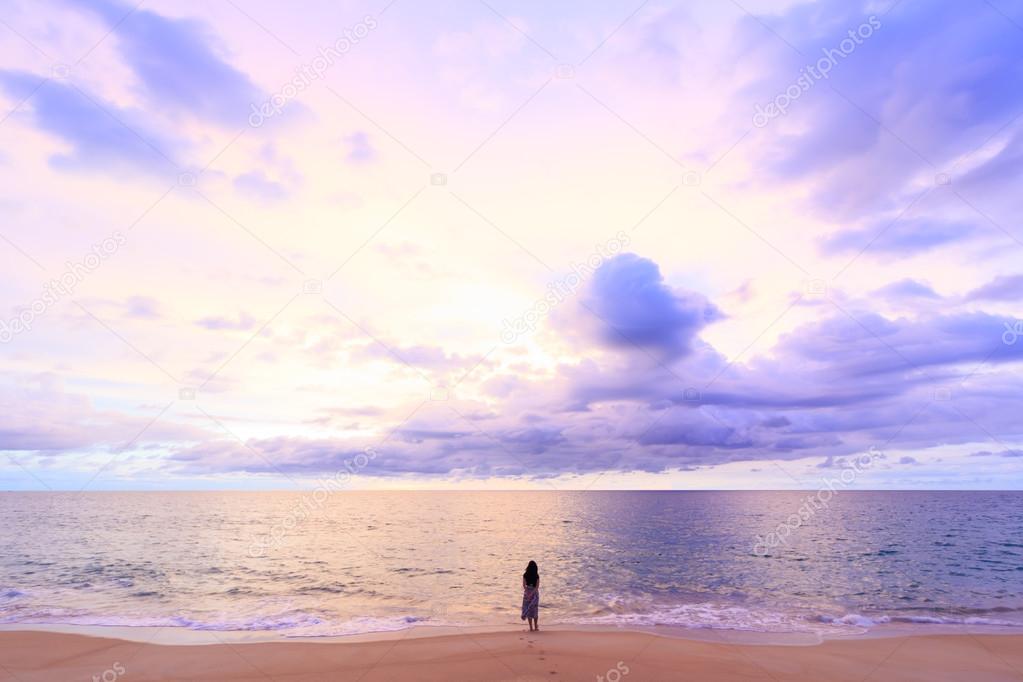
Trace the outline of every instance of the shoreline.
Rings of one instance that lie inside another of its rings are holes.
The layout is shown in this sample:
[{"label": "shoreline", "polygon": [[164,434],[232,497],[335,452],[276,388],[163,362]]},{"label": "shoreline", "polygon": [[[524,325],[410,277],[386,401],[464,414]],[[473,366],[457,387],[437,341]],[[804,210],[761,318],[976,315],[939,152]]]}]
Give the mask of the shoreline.
[{"label": "shoreline", "polygon": [[[514,624],[452,625],[411,624],[407,627],[333,635],[286,635],[277,630],[234,630],[196,629],[175,625],[116,625],[41,623],[0,624],[0,634],[24,632],[61,634],[133,642],[157,642],[166,646],[211,646],[223,644],[256,644],[279,643],[333,644],[383,642],[456,636],[475,636],[528,632],[524,625]],[[1023,636],[1023,624],[1019,627],[954,624],[878,624],[860,631],[763,631],[706,627],[587,624],[553,622],[549,625],[542,625],[543,631],[586,633],[628,633],[697,642],[723,642],[753,646],[815,646],[828,642],[940,636],[982,637]]]},{"label": "shoreline", "polygon": [[953,680],[958,679],[1019,680],[1023,672],[1023,635],[923,635],[831,640],[804,646],[692,640],[634,631],[601,631],[551,628],[532,633],[522,628],[515,631],[447,634],[421,637],[404,636],[366,641],[276,641],[169,645],[158,638],[147,642],[46,631],[0,630],[0,679],[24,680],[76,679],[174,680],[359,679],[365,682],[394,679],[433,681],[448,680],[654,680],[696,679],[718,681],[759,679],[812,680]]}]

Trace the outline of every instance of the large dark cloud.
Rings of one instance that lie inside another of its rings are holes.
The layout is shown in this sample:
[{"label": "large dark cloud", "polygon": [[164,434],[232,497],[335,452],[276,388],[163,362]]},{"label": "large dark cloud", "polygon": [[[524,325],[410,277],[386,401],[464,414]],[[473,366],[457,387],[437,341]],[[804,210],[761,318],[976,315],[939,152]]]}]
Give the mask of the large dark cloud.
[{"label": "large dark cloud", "polygon": [[706,325],[722,317],[721,312],[701,294],[674,290],[665,283],[656,262],[630,253],[614,256],[597,269],[582,302],[585,311],[594,314],[599,320],[599,337],[604,344],[617,348],[639,347],[652,350],[668,358],[674,358],[689,353],[694,337]]},{"label": "large dark cloud", "polygon": [[[689,465],[783,456],[805,456],[807,451],[838,455],[881,444],[891,447],[920,447],[985,440],[992,434],[1011,440],[1023,434],[1023,427],[1015,417],[1013,390],[1023,389],[1023,381],[1015,369],[1023,358],[1023,344],[1005,344],[1001,336],[1011,318],[978,312],[954,311],[910,317],[889,318],[852,304],[844,313],[834,309],[819,321],[806,323],[783,335],[767,355],[729,367],[709,346],[667,368],[637,361],[629,365],[601,366],[593,362],[562,372],[571,389],[566,401],[577,410],[593,410],[602,405],[626,403],[645,406],[620,423],[635,422],[635,427],[623,429],[638,446],[667,446],[678,463]],[[647,453],[635,453],[634,466],[647,461]]]}]

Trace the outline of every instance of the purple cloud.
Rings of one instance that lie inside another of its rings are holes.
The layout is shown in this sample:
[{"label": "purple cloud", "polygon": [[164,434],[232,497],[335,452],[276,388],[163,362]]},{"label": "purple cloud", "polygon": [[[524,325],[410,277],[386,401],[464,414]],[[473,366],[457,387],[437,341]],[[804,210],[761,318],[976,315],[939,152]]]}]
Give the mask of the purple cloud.
[{"label": "purple cloud", "polygon": [[441,372],[467,372],[482,358],[448,353],[438,346],[417,345],[405,346],[395,343],[383,343],[371,342],[352,351],[352,356],[358,358],[384,360],[406,366]]},{"label": "purple cloud", "polygon": [[903,279],[875,290],[873,294],[884,299],[924,299],[939,300],[941,297],[927,284],[911,279]]},{"label": "purple cloud", "polygon": [[106,171],[124,174],[137,171],[177,178],[178,164],[175,152],[188,144],[159,133],[141,112],[125,109],[58,81],[48,80],[20,71],[0,71],[0,89],[18,100],[31,96],[24,116],[32,120],[38,128],[59,138],[71,147],[69,151],[58,153],[49,158],[50,165],[57,169],[78,171],[99,168]]},{"label": "purple cloud", "polygon": [[[894,225],[869,248],[868,256],[894,257],[924,252],[963,241],[1004,238],[989,222],[1008,226],[1023,207],[1014,188],[1023,172],[1023,123],[1014,117],[1023,106],[1023,73],[1018,68],[1023,52],[1018,27],[993,7],[940,3],[931,7],[905,2],[882,7],[868,1],[829,0],[821,3],[797,4],[775,16],[747,17],[739,25],[744,56],[754,51],[768,67],[763,78],[742,90],[753,112],[754,104],[770,102],[798,79],[804,68],[813,64],[873,16],[879,27],[834,66],[826,79],[813,80],[812,87],[790,105],[787,115],[769,122],[758,153],[764,181],[808,184],[811,208],[827,217],[866,226],[843,229],[822,242],[825,254],[856,252],[911,204],[913,219]],[[988,158],[975,153],[1008,137],[1010,142]]]},{"label": "purple cloud", "polygon": [[5,377],[6,381],[0,385],[0,452],[59,452],[99,450],[116,451],[130,445],[134,448],[156,443],[175,443],[208,439],[213,435],[210,431],[167,419],[151,421],[160,408],[138,415],[109,410],[98,410],[85,395],[67,392],[59,378],[50,373],[20,378]]},{"label": "purple cloud", "polygon": [[138,79],[137,86],[152,106],[169,109],[177,113],[232,127],[243,125],[250,113],[251,104],[261,102],[261,93],[249,77],[228,63],[218,52],[218,39],[206,25],[193,19],[169,18],[150,10],[107,0],[70,0],[72,4],[89,11],[100,19],[112,33],[118,50]]},{"label": "purple cloud", "polygon": [[1014,302],[1023,299],[1023,275],[999,275],[986,284],[973,290],[966,294],[965,299],[969,301],[989,300]]},{"label": "purple cloud", "polygon": [[975,228],[969,223],[924,219],[904,219],[893,223],[881,221],[864,228],[842,230],[826,238],[822,244],[822,250],[826,253],[858,252],[868,248],[873,252],[892,255],[909,255],[930,250],[942,245],[958,242],[975,236]]},{"label": "purple cloud", "polygon": [[722,318],[720,310],[699,293],[674,291],[665,284],[658,266],[652,261],[630,253],[615,256],[604,263],[595,271],[591,284],[582,298],[583,315],[590,313],[598,318],[598,339],[608,347],[619,348],[638,347],[655,351],[668,358],[674,358],[690,353],[692,341],[700,330],[708,324]]},{"label": "purple cloud", "polygon": [[988,450],[974,452],[969,456],[974,457],[1008,457],[1010,458],[1023,457],[1023,450],[1017,449],[1006,449],[997,452],[987,451]]},{"label": "purple cloud", "polygon": [[372,161],[376,158],[376,152],[370,143],[368,135],[364,132],[360,131],[345,137],[345,142],[348,148],[346,158],[349,162],[356,163],[366,163]]},{"label": "purple cloud", "polygon": [[233,182],[235,189],[247,196],[264,201],[277,201],[285,198],[288,193],[284,186],[278,182],[269,179],[263,171],[258,169],[237,176]]},{"label": "purple cloud", "polygon": [[258,321],[249,314],[243,312],[239,314],[237,319],[221,317],[209,317],[198,320],[195,324],[210,330],[236,330],[245,331],[253,329]]},{"label": "purple cloud", "polygon": [[140,296],[133,296],[128,299],[126,303],[127,306],[126,315],[128,317],[144,319],[155,319],[160,317],[158,302],[154,299]]}]

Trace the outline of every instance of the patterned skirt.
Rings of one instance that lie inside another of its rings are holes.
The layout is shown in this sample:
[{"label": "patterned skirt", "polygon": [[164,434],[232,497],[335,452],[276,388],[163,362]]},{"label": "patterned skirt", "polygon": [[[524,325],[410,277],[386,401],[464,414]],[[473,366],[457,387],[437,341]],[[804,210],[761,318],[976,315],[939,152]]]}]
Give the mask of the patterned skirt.
[{"label": "patterned skirt", "polygon": [[538,619],[539,595],[539,591],[538,587],[533,587],[527,586],[524,588],[521,615],[521,619],[526,620],[527,618],[534,619]]}]

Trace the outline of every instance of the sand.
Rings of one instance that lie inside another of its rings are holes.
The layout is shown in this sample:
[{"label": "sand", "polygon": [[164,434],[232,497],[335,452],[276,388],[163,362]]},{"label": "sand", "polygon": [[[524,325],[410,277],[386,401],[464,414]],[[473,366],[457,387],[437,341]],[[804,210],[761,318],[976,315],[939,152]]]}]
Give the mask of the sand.
[{"label": "sand", "polygon": [[351,642],[272,642],[201,645],[166,645],[63,633],[24,631],[0,632],[0,677],[1,681],[95,680],[131,682],[149,680],[256,680],[466,681],[475,680],[639,682],[667,680],[730,681],[772,680],[777,681],[964,681],[1023,680],[1023,635],[937,635],[825,641],[821,644],[800,646],[735,644],[689,640],[635,632],[550,631],[506,632]]}]

